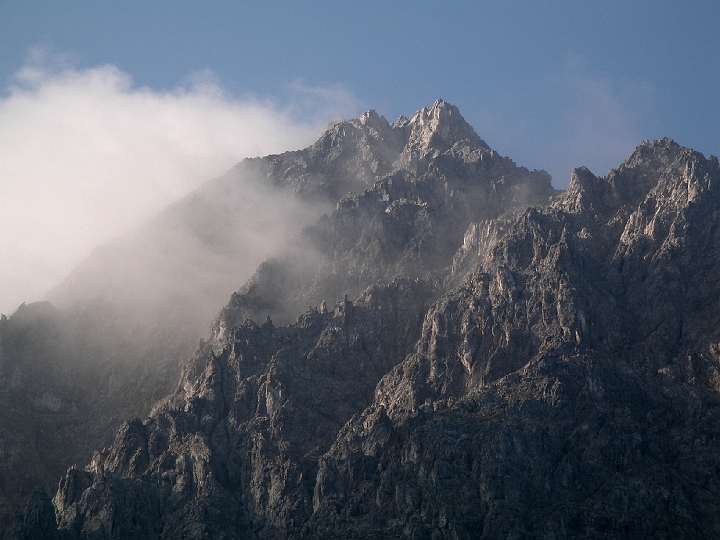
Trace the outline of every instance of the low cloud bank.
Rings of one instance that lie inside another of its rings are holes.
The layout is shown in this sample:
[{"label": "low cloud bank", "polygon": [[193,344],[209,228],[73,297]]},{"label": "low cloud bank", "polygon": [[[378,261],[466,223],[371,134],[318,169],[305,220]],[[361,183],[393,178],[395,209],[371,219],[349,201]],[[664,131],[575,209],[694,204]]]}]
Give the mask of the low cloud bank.
[{"label": "low cloud bank", "polygon": [[188,87],[165,91],[133,87],[132,77],[111,64],[82,70],[64,66],[51,66],[36,57],[18,72],[0,100],[0,284],[0,312],[13,313],[20,303],[39,300],[96,246],[132,229],[210,178],[219,176],[244,157],[265,155],[307,146],[330,120],[355,113],[353,98],[341,88],[321,89],[298,82],[289,90],[297,99],[285,107],[253,97],[235,99],[227,97],[208,72],[190,75]]}]

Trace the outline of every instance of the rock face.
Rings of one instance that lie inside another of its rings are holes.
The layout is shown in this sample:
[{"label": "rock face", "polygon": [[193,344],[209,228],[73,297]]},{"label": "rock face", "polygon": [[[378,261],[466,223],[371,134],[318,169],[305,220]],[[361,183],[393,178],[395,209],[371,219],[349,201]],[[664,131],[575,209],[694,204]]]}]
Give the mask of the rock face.
[{"label": "rock face", "polygon": [[[268,315],[277,323],[290,323],[309,306],[317,306],[324,301],[334,304],[345,296],[355,298],[369,286],[403,276],[423,279],[435,273],[437,278],[444,278],[468,226],[477,221],[494,219],[504,214],[533,205],[547,204],[549,197],[555,194],[545,171],[528,171],[490,149],[464,120],[457,108],[438,100],[431,108],[423,108],[409,119],[401,118],[392,126],[372,111],[362,115],[359,120],[339,124],[319,140],[313,148],[334,146],[338,132],[349,133],[355,141],[358,125],[379,136],[366,146],[371,170],[385,172],[384,176],[376,176],[374,184],[344,197],[330,216],[326,215],[305,230],[293,249],[263,264],[245,286],[232,297],[215,326],[215,334],[223,337],[225,329],[241,324],[247,318],[263,321]],[[385,152],[370,152],[383,140]],[[342,183],[357,190],[358,184]]]},{"label": "rock face", "polygon": [[567,192],[555,195],[544,172],[528,172],[490,150],[454,108],[442,101],[392,125],[371,112],[330,129],[313,147],[273,163],[266,171],[273,182],[287,181],[300,197],[331,197],[350,189],[331,214],[318,219],[285,254],[267,261],[219,314],[209,334],[183,369],[176,390],[155,405],[148,417],[123,423],[112,445],[95,454],[87,467],[68,470],[54,498],[55,522],[41,493],[34,495],[20,531],[48,531],[66,538],[449,538],[711,538],[720,536],[720,304],[720,169],[717,161],[665,140],[641,144],[621,166],[600,178],[583,168],[574,170]]},{"label": "rock face", "polygon": [[545,210],[528,209],[461,286],[440,299],[429,309],[416,350],[378,384],[373,404],[343,427],[330,451],[321,458],[314,494],[314,512],[308,528],[321,537],[540,538],[544,537],[711,538],[720,535],[720,487],[716,481],[720,466],[719,413],[718,405],[720,233],[717,208],[720,201],[719,163],[665,140],[642,145],[617,169],[600,179],[585,169],[574,170],[568,191]]},{"label": "rock face", "polygon": [[[296,234],[296,229],[310,223],[340,200],[333,190],[350,187],[362,191],[374,183],[373,162],[383,158],[391,147],[366,119],[336,124],[310,149],[244,161],[223,176],[208,183],[170,207],[139,229],[98,248],[48,297],[53,302],[23,305],[16,313],[0,321],[0,457],[0,538],[7,537],[16,513],[24,508],[29,496],[39,485],[54,493],[59,478],[72,464],[88,462],[94,450],[110,444],[123,419],[147,415],[155,403],[175,389],[183,366],[228,298],[282,242],[271,240]],[[263,203],[262,215],[252,208]]]}]

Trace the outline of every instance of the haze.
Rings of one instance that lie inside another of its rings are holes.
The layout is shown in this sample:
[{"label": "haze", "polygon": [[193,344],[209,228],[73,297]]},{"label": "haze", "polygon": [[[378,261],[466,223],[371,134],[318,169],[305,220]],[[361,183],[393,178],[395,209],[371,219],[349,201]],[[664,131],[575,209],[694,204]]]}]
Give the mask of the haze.
[{"label": "haze", "polygon": [[[46,292],[61,281],[95,247],[135,227],[210,178],[219,176],[246,156],[259,156],[302,147],[312,142],[330,119],[353,113],[354,99],[340,89],[311,88],[297,81],[291,89],[297,97],[295,106],[280,108],[271,101],[254,98],[230,99],[208,72],[188,76],[188,85],[166,92],[134,87],[132,77],[111,64],[80,70],[53,61],[51,66],[40,52],[15,75],[6,97],[0,100],[0,278],[0,312],[11,314],[20,303],[43,299]],[[267,256],[270,248],[254,229],[259,256]],[[272,195],[260,200],[257,193],[249,197],[257,209],[272,201]],[[269,209],[264,216],[278,215]]]}]

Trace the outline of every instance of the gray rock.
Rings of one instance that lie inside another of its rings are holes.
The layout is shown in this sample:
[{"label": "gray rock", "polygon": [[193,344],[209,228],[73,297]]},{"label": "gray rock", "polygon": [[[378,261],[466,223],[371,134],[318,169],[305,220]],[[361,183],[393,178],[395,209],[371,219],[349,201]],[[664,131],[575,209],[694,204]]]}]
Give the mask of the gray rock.
[{"label": "gray rock", "polygon": [[428,312],[417,350],[379,383],[374,404],[343,428],[331,450],[320,460],[313,515],[306,530],[323,537],[347,536],[467,538],[536,537],[710,538],[720,534],[720,493],[715,481],[720,454],[717,439],[718,408],[716,375],[718,363],[718,286],[720,242],[717,217],[720,177],[717,161],[664,140],[641,145],[624,164],[601,179],[584,170],[575,170],[568,191],[545,210],[530,209],[493,248],[493,254],[464,285],[440,299]]},{"label": "gray rock", "polygon": [[[371,111],[359,119],[334,126],[309,150],[250,163],[254,168],[271,160],[268,175],[274,179],[291,178],[299,197],[318,197],[345,177],[354,179],[352,189],[363,188],[360,195],[350,194],[339,202],[335,211],[305,230],[294,248],[277,259],[268,261],[220,314],[209,337],[184,371],[178,391],[150,414],[181,415],[184,427],[203,425],[207,422],[224,426],[236,450],[218,457],[229,483],[217,492],[230,492],[243,503],[232,514],[259,535],[272,536],[306,521],[312,511],[312,495],[317,462],[344,423],[371,403],[376,382],[407,355],[417,339],[428,304],[438,296],[469,224],[547,200],[555,193],[545,172],[529,172],[489,149],[453,106],[441,102],[391,126]],[[122,428],[114,447],[92,459],[93,493],[106,484],[110,499],[137,488],[142,499],[154,492],[158,502],[143,507],[167,509],[167,501],[177,501],[174,513],[154,517],[164,523],[176,522],[190,535],[220,534],[223,529],[218,523],[200,525],[193,510],[199,499],[197,479],[188,478],[187,467],[199,458],[191,452],[177,464],[179,449],[151,455],[149,437],[170,440],[165,423],[152,426],[152,435],[140,436],[147,428]],[[251,376],[246,359],[240,371],[229,378],[219,359],[238,347],[238,328],[257,328],[245,320],[269,321],[244,338],[249,344],[270,332],[313,347],[294,354],[314,360],[302,368],[273,357],[285,350],[278,344],[253,345],[253,358],[263,358]],[[84,535],[102,529],[106,505],[88,506],[87,499],[64,496],[62,487],[56,498],[62,527]],[[211,414],[203,407],[201,418],[186,419],[188,396],[197,392],[208,366],[232,387],[213,390],[210,394],[227,403]],[[183,487],[178,492],[152,491],[146,483],[124,482],[129,478],[147,478],[154,459],[168,463],[153,474]],[[311,310],[293,325],[295,334],[288,338],[282,326],[310,306],[323,304],[338,304],[332,312]],[[214,454],[214,443],[196,434],[191,437],[197,446]],[[226,463],[234,454],[254,456],[240,463]],[[285,494],[288,482],[300,485],[289,498]],[[323,331],[316,321],[337,321]],[[323,169],[337,175],[329,180],[317,171]],[[253,446],[267,438],[270,450]],[[364,315],[368,301],[378,313]],[[369,167],[359,170],[358,154]],[[271,430],[258,440],[257,429]],[[288,373],[305,381],[300,387]],[[110,474],[114,482],[101,482]]]}]

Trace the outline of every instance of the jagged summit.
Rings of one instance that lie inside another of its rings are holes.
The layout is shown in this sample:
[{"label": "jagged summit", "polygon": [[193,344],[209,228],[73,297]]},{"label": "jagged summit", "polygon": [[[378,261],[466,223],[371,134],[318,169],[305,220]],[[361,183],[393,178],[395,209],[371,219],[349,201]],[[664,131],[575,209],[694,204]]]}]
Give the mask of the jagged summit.
[{"label": "jagged summit", "polygon": [[390,125],[384,116],[379,115],[374,109],[370,109],[359,116],[357,120],[360,124],[373,128],[387,129]]},{"label": "jagged summit", "polygon": [[[430,107],[424,107],[409,118],[401,117],[393,125],[373,110],[369,110],[356,119],[339,122],[327,129],[308,150],[284,154],[275,158],[281,163],[288,164],[295,175],[300,167],[305,171],[305,182],[297,188],[300,192],[317,196],[317,190],[330,192],[333,198],[350,191],[360,193],[369,188],[381,177],[403,169],[425,168],[428,162],[442,155],[462,155],[464,161],[477,161],[487,157],[498,157],[463,118],[458,108],[439,99]],[[333,176],[332,183],[328,182],[328,174]]]},{"label": "jagged summit", "polygon": [[406,138],[406,143],[403,153],[407,160],[424,157],[431,153],[435,157],[449,150],[456,144],[463,143],[473,147],[478,147],[489,150],[487,144],[480,138],[472,127],[465,121],[457,107],[439,99],[430,108],[424,107],[409,118],[402,117],[393,125],[394,129],[401,131]]},{"label": "jagged summit", "polygon": [[644,140],[620,166],[610,171],[607,176],[597,177],[585,167],[574,169],[571,174],[571,180],[564,197],[566,208],[577,211],[586,210],[592,207],[596,212],[613,212],[622,206],[633,207],[655,191],[653,198],[657,198],[672,192],[674,204],[683,204],[692,200],[698,193],[707,190],[717,167],[717,159],[714,155],[706,159],[701,153],[681,146],[668,137],[651,142]]},{"label": "jagged summit", "polygon": [[489,150],[487,145],[464,119],[457,107],[438,98],[431,107],[423,107],[409,118],[402,116],[392,125],[382,116],[372,109],[361,114],[358,118],[337,123],[330,127],[317,143],[321,143],[326,134],[333,138],[342,133],[344,137],[350,134],[345,129],[351,126],[357,129],[366,129],[376,138],[380,140],[391,138],[390,132],[394,131],[399,138],[395,142],[401,142],[406,153],[421,157],[431,150],[437,154],[449,150],[457,142],[465,142],[474,146],[476,145]]}]

